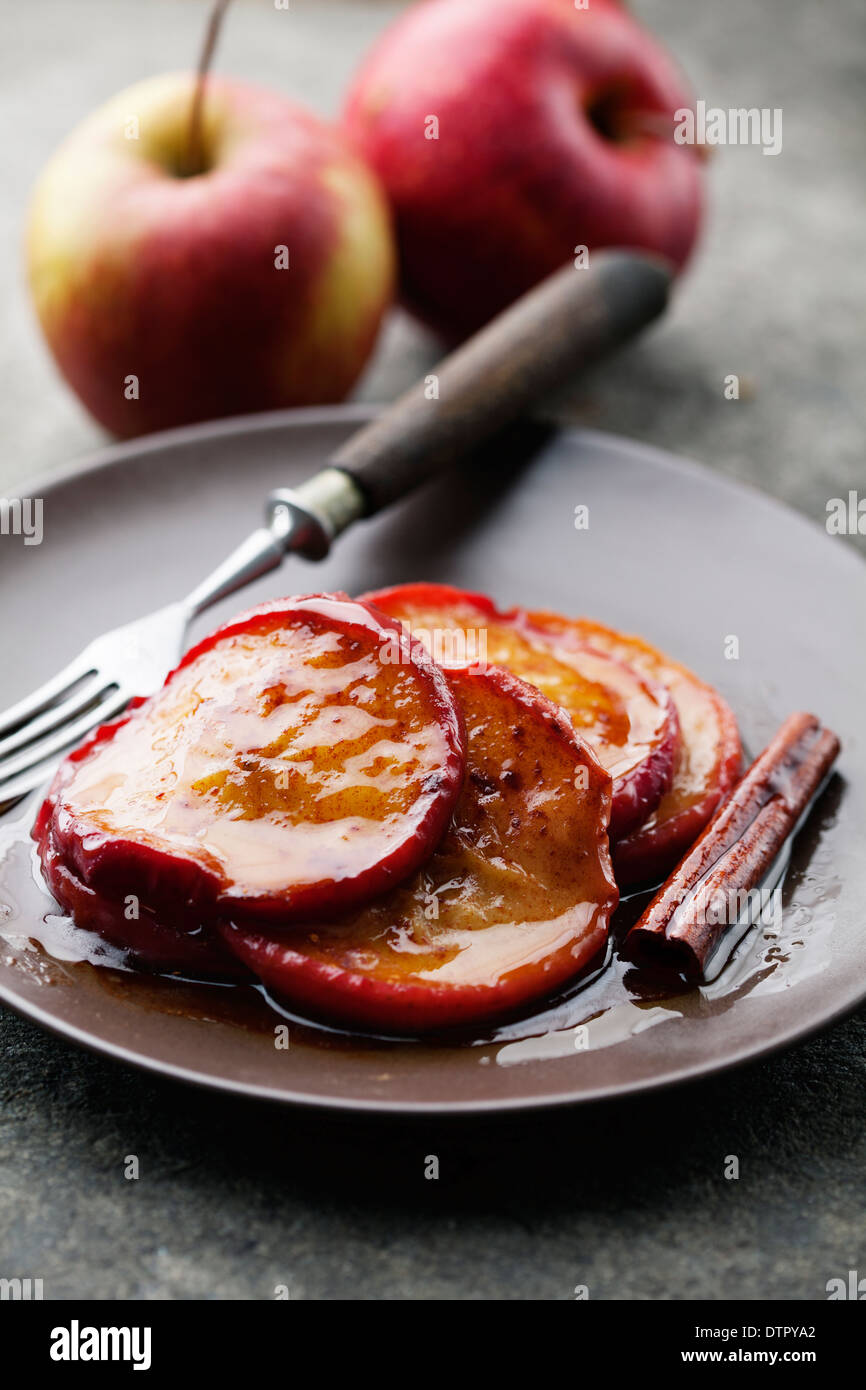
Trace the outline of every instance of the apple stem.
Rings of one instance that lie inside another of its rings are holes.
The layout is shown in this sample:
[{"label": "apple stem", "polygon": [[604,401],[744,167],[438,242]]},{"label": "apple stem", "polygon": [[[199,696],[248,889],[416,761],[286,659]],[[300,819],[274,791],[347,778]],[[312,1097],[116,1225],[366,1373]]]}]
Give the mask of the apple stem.
[{"label": "apple stem", "polygon": [[186,172],[190,176],[203,173],[202,118],[205,94],[210,67],[218,39],[224,15],[231,0],[215,0],[209,19],[201,52],[190,111],[187,147]]}]

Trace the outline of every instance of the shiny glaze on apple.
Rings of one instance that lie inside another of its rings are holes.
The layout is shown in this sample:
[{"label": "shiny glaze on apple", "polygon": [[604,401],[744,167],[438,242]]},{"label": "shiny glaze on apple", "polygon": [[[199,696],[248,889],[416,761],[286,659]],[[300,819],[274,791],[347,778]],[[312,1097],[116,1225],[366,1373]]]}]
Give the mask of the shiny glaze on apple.
[{"label": "shiny glaze on apple", "polygon": [[513,614],[499,611],[487,596],[432,583],[405,584],[365,595],[365,601],[408,624],[414,636],[431,646],[438,661],[448,657],[435,647],[444,629],[463,634],[474,659],[484,645],[484,659],[509,670],[538,689],[567,713],[578,733],[585,737],[614,782],[610,830],[612,838],[621,838],[647,817],[671,782],[678,735],[677,711],[666,689],[655,680],[645,678],[614,655],[587,644],[553,645],[543,629],[534,630],[516,621]]},{"label": "shiny glaze on apple", "polygon": [[611,779],[559,709],[537,691],[499,668],[450,670],[447,676],[462,709],[467,732],[467,780],[448,830],[429,860],[402,886],[355,913],[333,921],[266,931],[230,924],[220,929],[229,948],[279,997],[312,1014],[379,1031],[418,1033],[496,1018],[546,994],[578,975],[605,946],[610,916],[619,898],[611,871],[607,840]]},{"label": "shiny glaze on apple", "polygon": [[680,732],[671,785],[644,823],[613,845],[613,859],[620,886],[660,879],[673,867],[708,822],[724,796],[732,789],[740,774],[742,751],[735,716],[721,696],[687,669],[637,637],[626,635],[585,619],[568,619],[552,613],[526,612],[520,618],[529,631],[542,630],[565,649],[588,642],[668,688],[678,711]]},{"label": "shiny glaze on apple", "polygon": [[191,922],[228,911],[268,918],[332,911],[364,901],[399,881],[422,863],[442,834],[459,793],[464,768],[463,731],[445,677],[396,624],[344,598],[312,596],[262,605],[220,629],[188,653],[158,694],[124,719],[100,730],[62,765],[33,831],[44,850],[59,856],[80,882],[111,897],[136,894],[151,907],[182,905]]}]

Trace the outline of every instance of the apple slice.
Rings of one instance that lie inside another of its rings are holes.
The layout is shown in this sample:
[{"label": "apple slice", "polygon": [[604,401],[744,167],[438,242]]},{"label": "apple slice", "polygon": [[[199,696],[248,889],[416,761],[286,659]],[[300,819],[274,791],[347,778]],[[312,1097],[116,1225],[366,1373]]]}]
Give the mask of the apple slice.
[{"label": "apple slice", "polygon": [[244,613],[193,647],[154,697],[140,704],[130,716],[100,730],[62,764],[33,833],[43,842],[48,826],[57,853],[82,883],[114,898],[134,894],[152,908],[185,904],[191,921],[228,913],[268,919],[331,913],[363,902],[411,874],[428,856],[447,826],[461,788],[465,764],[463,727],[449,686],[424,649],[395,622],[344,596],[316,595],[279,600]]},{"label": "apple slice", "polygon": [[617,893],[610,866],[607,833],[611,796],[609,776],[560,710],[537,691],[504,670],[491,667],[484,671],[449,669],[448,680],[462,710],[467,732],[467,777],[451,823],[438,848],[411,880],[355,913],[325,924],[293,925],[283,932],[227,923],[219,928],[232,951],[274,992],[301,1009],[374,1031],[410,1034],[479,1022],[518,1008],[571,980],[604,946]]},{"label": "apple slice", "polygon": [[689,671],[637,637],[625,635],[588,620],[564,618],[552,613],[527,612],[521,619],[531,631],[543,630],[556,644],[556,651],[588,642],[668,688],[677,708],[681,736],[676,754],[672,783],[646,821],[613,844],[612,853],[617,880],[621,886],[658,879],[667,875],[711,818],[718,805],[739,779],[742,751],[736,720],[729,706],[715,690]]},{"label": "apple slice", "polygon": [[202,925],[190,930],[186,922],[171,923],[164,907],[158,915],[150,907],[133,899],[109,898],[84,883],[64,862],[53,843],[49,830],[42,843],[40,853],[46,883],[62,910],[72,918],[76,927],[96,934],[105,941],[128,952],[135,965],[146,970],[164,973],[179,973],[198,978],[210,977],[222,980],[245,980],[250,974],[227,949],[219,937]]},{"label": "apple slice", "polygon": [[532,631],[526,624],[516,621],[513,613],[501,613],[487,596],[433,583],[412,583],[367,594],[363,600],[403,622],[428,648],[438,663],[445,665],[467,661],[479,666],[488,661],[502,666],[536,687],[567,712],[579,734],[585,737],[614,781],[610,831],[612,838],[623,837],[647,817],[671,783],[678,734],[677,709],[664,687],[642,675],[618,659],[585,643],[579,646],[552,645],[545,630]]}]

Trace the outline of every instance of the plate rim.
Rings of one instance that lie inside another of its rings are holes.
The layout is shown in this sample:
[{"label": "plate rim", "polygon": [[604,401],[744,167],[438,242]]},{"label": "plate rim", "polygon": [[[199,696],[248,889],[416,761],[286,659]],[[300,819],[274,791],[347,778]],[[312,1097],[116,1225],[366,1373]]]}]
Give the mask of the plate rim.
[{"label": "plate rim", "polygon": [[[148,433],[128,440],[109,442],[56,468],[43,470],[34,476],[12,484],[5,494],[11,500],[64,485],[80,477],[106,471],[132,457],[161,452],[166,447],[254,432],[261,433],[293,426],[328,425],[340,420],[363,425],[387,409],[388,403],[349,402],[303,407],[229,416]],[[556,428],[556,436],[574,436],[596,442],[621,444],[652,456],[670,470],[717,482],[720,486],[747,494],[806,528],[811,534],[830,538],[817,520],[751,482],[639,438],[574,422],[555,415],[538,415]],[[842,538],[839,551],[859,572],[866,563],[866,556]]]},{"label": "plate rim", "polygon": [[316,1112],[325,1111],[349,1115],[468,1117],[472,1115],[547,1111],[627,1099],[699,1082],[759,1061],[808,1040],[851,1014],[866,998],[866,985],[858,998],[840,1005],[834,1012],[802,1028],[796,1027],[757,1048],[747,1048],[708,1064],[702,1063],[667,1074],[605,1087],[591,1093],[562,1092],[552,1095],[466,1101],[406,1101],[318,1096],[243,1082],[235,1082],[128,1051],[115,1043],[96,1041],[76,1026],[60,1022],[36,1006],[30,1007],[8,997],[6,988],[0,982],[0,1001],[17,1015],[84,1050],[153,1075],[202,1090],[275,1105],[288,1105]]}]

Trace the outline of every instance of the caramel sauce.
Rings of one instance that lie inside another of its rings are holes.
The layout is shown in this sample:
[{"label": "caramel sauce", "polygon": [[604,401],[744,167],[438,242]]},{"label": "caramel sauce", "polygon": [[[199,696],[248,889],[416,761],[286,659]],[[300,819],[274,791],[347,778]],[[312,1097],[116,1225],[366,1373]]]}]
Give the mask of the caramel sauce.
[{"label": "caramel sauce", "polygon": [[554,735],[527,708],[486,679],[458,676],[452,676],[468,730],[468,771],[464,789],[446,835],[423,867],[408,881],[339,922],[289,929],[285,938],[308,957],[339,968],[391,980],[414,979],[439,985],[490,988],[521,971],[529,980],[543,973],[573,975],[586,952],[594,955],[605,936],[607,915],[616,901],[604,833],[607,793],[599,773],[582,791],[574,787],[582,752],[570,741]]},{"label": "caramel sauce", "polygon": [[679,717],[680,737],[675,755],[672,784],[642,828],[646,831],[699,804],[714,787],[725,752],[724,733],[719,716],[719,698],[713,690],[684,668],[638,638],[625,636],[586,619],[571,620],[545,612],[527,614],[531,622],[563,639],[587,642],[665,686],[671,693]]},{"label": "caramel sauce", "polygon": [[411,833],[440,786],[440,772],[449,757],[448,740],[426,688],[412,664],[381,662],[375,633],[361,637],[312,620],[284,621],[270,633],[236,632],[179,669],[163,690],[72,769],[59,796],[59,812],[69,816],[88,853],[120,840],[191,861],[215,879],[221,891],[239,884],[248,895],[278,892],[283,885],[349,879],[376,864]]},{"label": "caramel sauce", "polygon": [[666,713],[642,678],[606,652],[584,649],[549,651],[544,645],[541,631],[535,641],[531,633],[457,599],[439,608],[396,598],[377,601],[387,612],[405,622],[419,639],[429,645],[430,635],[445,628],[462,634],[477,649],[481,644],[477,637],[482,635],[486,662],[503,666],[539,690],[567,712],[576,729],[585,736],[605,769],[615,778],[621,777],[654,752],[665,731]]},{"label": "caramel sauce", "polygon": [[623,1043],[647,1028],[733,1006],[739,999],[776,993],[825,970],[833,956],[834,900],[841,889],[833,837],[843,794],[841,784],[831,783],[795,844],[781,887],[783,906],[781,930],[758,923],[744,934],[710,983],[695,988],[667,973],[638,969],[621,957],[619,947],[655,889],[623,898],[614,916],[607,952],[578,979],[500,1024],[417,1041],[340,1028],[297,1014],[257,985],[223,985],[175,976],[145,974],[132,969],[124,953],[74,925],[58,908],[45,887],[30,830],[35,812],[32,800],[17,817],[0,824],[0,953],[5,963],[46,989],[74,987],[81,972],[88,972],[108,995],[121,998],[132,1007],[240,1028],[272,1039],[275,1018],[287,1023],[292,1047],[387,1056],[390,1051],[410,1047],[473,1048],[480,1063],[510,1066],[542,1058],[573,1056],[580,1028],[588,1052]]}]

